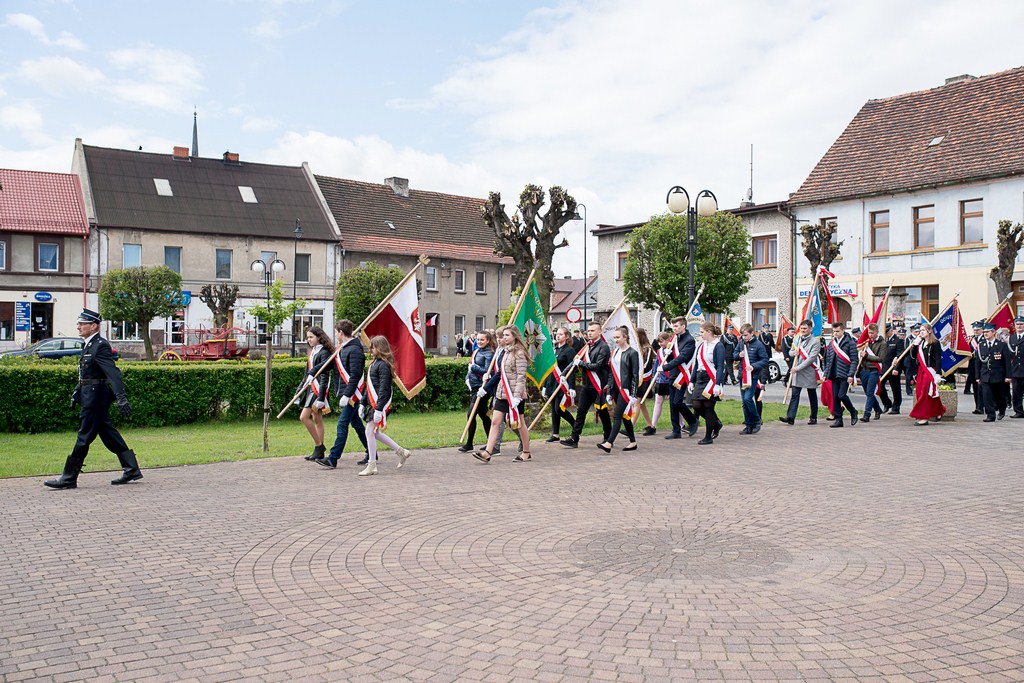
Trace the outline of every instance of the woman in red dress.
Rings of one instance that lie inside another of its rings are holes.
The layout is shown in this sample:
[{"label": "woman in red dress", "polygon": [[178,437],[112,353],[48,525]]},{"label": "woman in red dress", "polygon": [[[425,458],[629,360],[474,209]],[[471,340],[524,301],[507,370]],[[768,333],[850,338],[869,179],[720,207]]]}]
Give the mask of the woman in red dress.
[{"label": "woman in red dress", "polygon": [[930,324],[922,323],[919,332],[919,337],[914,343],[916,347],[912,352],[917,354],[918,368],[915,390],[915,404],[909,416],[916,420],[915,426],[928,426],[930,418],[938,420],[947,410],[939,398],[938,387],[942,370],[941,364],[942,350]]}]

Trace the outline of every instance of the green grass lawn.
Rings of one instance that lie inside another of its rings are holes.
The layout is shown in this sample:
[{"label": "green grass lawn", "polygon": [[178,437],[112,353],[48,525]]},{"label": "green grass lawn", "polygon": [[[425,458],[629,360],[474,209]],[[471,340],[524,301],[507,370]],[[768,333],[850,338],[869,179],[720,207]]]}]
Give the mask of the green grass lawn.
[{"label": "green grass lawn", "polygon": [[[271,457],[302,456],[311,452],[313,442],[294,412],[282,420],[271,419],[269,433],[269,452],[262,451],[262,420],[239,422],[217,422],[159,428],[124,429],[122,433],[130,447],[136,452],[143,468]],[[0,477],[43,475],[60,472],[76,438],[75,432],[0,435]],[[463,412],[394,415],[389,421],[388,434],[404,447],[411,449],[430,449],[457,446],[466,420]],[[86,464],[87,470],[119,470],[117,459],[97,439],[92,446]],[[742,424],[740,401],[728,400],[718,404],[718,414],[727,425]],[[765,403],[763,420],[772,423],[784,413],[784,406],[776,403]],[[331,414],[325,424],[328,446],[332,443],[337,421]],[[345,452],[352,453],[362,449],[357,439],[351,434]],[[599,425],[590,419],[583,435],[599,434]],[[667,407],[659,423],[659,430],[670,429]],[[547,436],[547,432],[539,429],[532,433],[534,438]],[[505,440],[515,440],[510,430],[506,429]],[[477,445],[482,445],[483,436],[478,428]]]}]

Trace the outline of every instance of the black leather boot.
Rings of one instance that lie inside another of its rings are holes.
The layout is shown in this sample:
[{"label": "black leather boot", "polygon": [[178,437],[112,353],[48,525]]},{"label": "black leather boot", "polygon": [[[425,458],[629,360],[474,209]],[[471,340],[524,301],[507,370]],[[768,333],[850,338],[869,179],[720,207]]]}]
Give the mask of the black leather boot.
[{"label": "black leather boot", "polygon": [[44,481],[45,486],[56,489],[72,489],[77,488],[77,479],[81,468],[81,464],[73,454],[66,459],[63,473],[56,479]]},{"label": "black leather boot", "polygon": [[111,481],[111,485],[120,485],[141,479],[143,476],[137,462],[136,456],[132,450],[129,450],[117,455],[122,467],[123,472],[120,477]]},{"label": "black leather boot", "polygon": [[307,461],[312,461],[322,457],[325,455],[326,451],[325,445],[314,446],[314,449],[310,455],[303,457]]}]

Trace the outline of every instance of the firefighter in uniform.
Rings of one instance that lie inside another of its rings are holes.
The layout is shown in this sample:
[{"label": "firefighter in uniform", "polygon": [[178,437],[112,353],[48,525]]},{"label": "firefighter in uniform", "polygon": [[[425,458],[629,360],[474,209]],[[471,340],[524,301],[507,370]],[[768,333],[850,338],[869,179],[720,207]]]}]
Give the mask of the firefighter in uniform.
[{"label": "firefighter in uniform", "polygon": [[1009,417],[1014,418],[1024,418],[1024,317],[1016,317],[1015,322],[1015,332],[1011,334],[1007,343],[1010,356],[1010,373],[1012,393],[1012,402],[1013,412]]},{"label": "firefighter in uniform", "polygon": [[979,344],[977,353],[978,367],[978,386],[981,392],[984,409],[986,416],[983,422],[991,422],[1005,417],[1006,401],[1004,385],[1010,382],[1010,353],[1007,344],[996,337],[996,325],[987,322],[984,326],[984,338]]}]

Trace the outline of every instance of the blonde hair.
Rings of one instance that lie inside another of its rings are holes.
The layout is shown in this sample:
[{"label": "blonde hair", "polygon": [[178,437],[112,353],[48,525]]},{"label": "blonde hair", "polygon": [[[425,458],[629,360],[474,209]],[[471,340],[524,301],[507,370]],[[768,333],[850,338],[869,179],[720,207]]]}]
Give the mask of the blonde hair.
[{"label": "blonde hair", "polygon": [[394,356],[387,338],[381,335],[376,335],[370,339],[369,344],[371,355],[384,361],[391,369],[393,373],[395,369],[394,362]]},{"label": "blonde hair", "polygon": [[509,331],[513,337],[513,342],[508,348],[511,350],[517,350],[528,357],[527,348],[524,340],[520,331],[516,325],[511,324],[504,327],[502,331],[502,335],[505,331]]},{"label": "blonde hair", "polygon": [[721,336],[722,332],[720,328],[711,321],[706,321],[700,325],[701,330],[705,330],[711,332],[715,336]]}]

